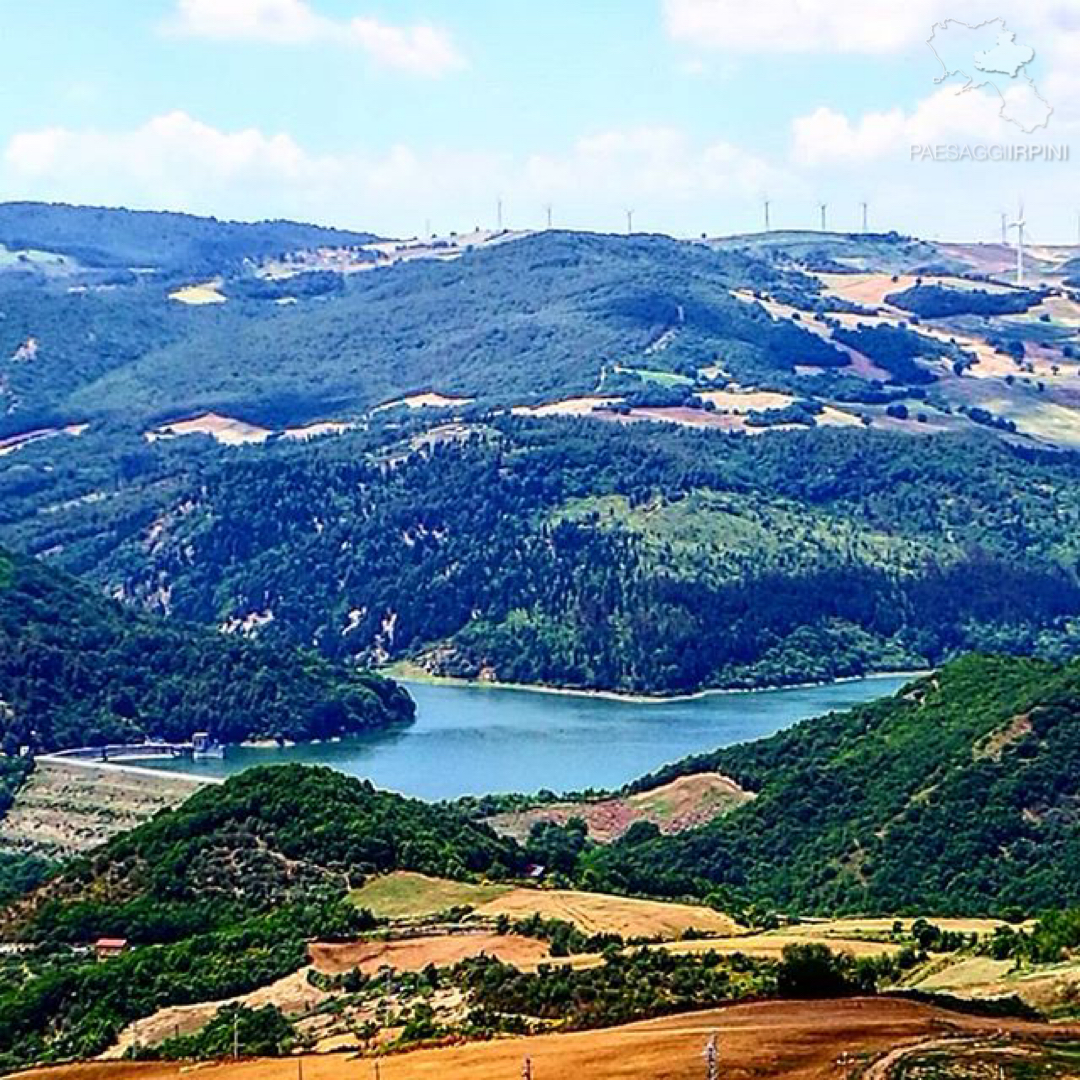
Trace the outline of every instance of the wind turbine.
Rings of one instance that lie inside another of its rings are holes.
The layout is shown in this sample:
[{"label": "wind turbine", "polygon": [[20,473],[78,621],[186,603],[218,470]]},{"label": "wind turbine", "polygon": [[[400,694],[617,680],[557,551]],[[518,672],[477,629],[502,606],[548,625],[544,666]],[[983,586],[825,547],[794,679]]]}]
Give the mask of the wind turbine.
[{"label": "wind turbine", "polygon": [[821,201],[819,204],[821,228],[823,232],[827,231],[827,202]]},{"label": "wind turbine", "polygon": [[763,196],[764,224],[764,231],[769,232],[771,227],[770,224],[770,212],[771,202],[767,194]]},{"label": "wind turbine", "polygon": [[864,200],[860,204],[862,208],[862,232],[865,234],[869,232],[868,205],[869,207],[868,201]]},{"label": "wind turbine", "polygon": [[550,231],[552,228],[552,219],[553,209],[552,204],[549,203],[545,205],[547,229]]},{"label": "wind turbine", "polygon": [[500,196],[497,200],[496,214],[497,226],[497,232],[501,233],[503,230],[503,201]]},{"label": "wind turbine", "polygon": [[633,233],[633,216],[635,211],[631,208],[627,208],[625,212],[627,221],[627,234],[629,235]]},{"label": "wind turbine", "polygon": [[1008,213],[1005,211],[1001,211],[1000,215],[1001,225],[1001,243],[1004,247],[1008,245]]},{"label": "wind turbine", "polygon": [[1009,224],[1009,229],[1017,229],[1017,273],[1016,284],[1022,287],[1024,268],[1023,261],[1024,239],[1026,224],[1023,202],[1020,202],[1017,220]]}]

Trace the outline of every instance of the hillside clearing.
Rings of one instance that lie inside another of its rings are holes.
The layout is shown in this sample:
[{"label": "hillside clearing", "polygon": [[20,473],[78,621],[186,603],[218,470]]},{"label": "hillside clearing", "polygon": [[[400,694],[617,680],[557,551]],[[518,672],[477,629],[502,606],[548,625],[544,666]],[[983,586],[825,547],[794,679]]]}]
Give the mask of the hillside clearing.
[{"label": "hillside clearing", "polygon": [[163,809],[178,805],[206,784],[202,779],[167,772],[51,760],[39,761],[0,826],[0,847],[49,855],[67,855],[87,851],[119,833],[131,829]]},{"label": "hillside clearing", "polygon": [[435,878],[408,871],[396,871],[387,875],[373,878],[350,894],[350,898],[357,906],[369,909],[376,917],[394,920],[428,917],[453,907],[468,906],[475,907],[489,902],[511,891],[509,886],[493,884],[470,884]]},{"label": "hillside clearing", "polygon": [[487,821],[495,830],[523,842],[527,839],[534,824],[547,821],[563,825],[575,817],[585,820],[591,838],[601,843],[608,843],[622,836],[636,821],[652,822],[666,835],[702,825],[752,798],[733,781],[714,773],[683,777],[657,788],[627,797],[619,797],[593,802],[565,802],[494,816]]},{"label": "hillside clearing", "polygon": [[180,288],[169,294],[169,299],[181,303],[192,306],[201,306],[223,304],[227,302],[227,298],[219,291],[222,283],[220,278],[213,280]]},{"label": "hillside clearing", "polygon": [[618,403],[623,399],[617,396],[604,396],[590,395],[563,399],[535,406],[515,406],[510,410],[513,415],[537,417],[572,416],[587,416],[604,406]]},{"label": "hillside clearing", "polygon": [[209,435],[218,443],[231,446],[265,442],[272,433],[269,429],[230,417],[210,412],[189,419],[176,421],[165,424],[145,434],[147,441],[152,442],[162,439],[201,434]]},{"label": "hillside clearing", "polygon": [[392,400],[379,405],[372,409],[372,413],[378,413],[398,407],[404,407],[410,410],[414,410],[426,408],[448,408],[457,405],[463,406],[471,403],[474,399],[470,397],[454,396],[445,395],[437,392],[424,392]]}]

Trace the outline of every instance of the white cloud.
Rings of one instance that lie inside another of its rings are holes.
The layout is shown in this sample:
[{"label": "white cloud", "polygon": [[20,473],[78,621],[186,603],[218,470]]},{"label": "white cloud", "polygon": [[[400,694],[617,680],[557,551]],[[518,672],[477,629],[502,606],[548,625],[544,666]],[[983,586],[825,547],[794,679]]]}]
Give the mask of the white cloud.
[{"label": "white cloud", "polygon": [[25,197],[179,210],[243,218],[283,216],[351,225],[391,234],[412,235],[429,216],[435,229],[464,229],[490,221],[496,197],[503,196],[508,223],[519,227],[540,224],[546,202],[555,202],[557,223],[574,227],[620,228],[624,207],[635,207],[641,228],[680,231],[723,228],[734,211],[755,215],[761,190],[781,193],[795,190],[798,182],[760,157],[725,142],[699,144],[674,127],[646,127],[604,131],[581,138],[564,152],[520,156],[483,150],[447,152],[425,151],[402,145],[379,152],[311,153],[287,134],[267,134],[255,128],[224,132],[181,112],[173,112],[126,131],[50,128],[18,134],[9,141],[0,160],[0,185]]},{"label": "white cloud", "polygon": [[950,88],[944,88],[923,99],[910,114],[900,108],[884,111],[869,111],[854,119],[824,106],[792,121],[792,159],[799,164],[812,166],[833,165],[850,165],[876,160],[907,160],[912,145],[936,145],[952,143],[1016,141],[1017,130],[1001,119],[1002,97],[990,90],[972,90],[962,93]]},{"label": "white cloud", "polygon": [[853,52],[880,53],[894,50],[926,37],[938,9],[933,0],[876,0],[871,5],[862,0],[754,0],[753,4],[739,0],[664,0],[663,13],[668,34],[674,39],[697,47],[709,47],[738,52]]},{"label": "white cloud", "polygon": [[445,30],[426,24],[399,26],[362,16],[340,20],[331,19],[316,12],[306,0],[178,0],[176,12],[164,25],[165,31],[173,35],[224,41],[251,41],[282,45],[335,44],[359,48],[384,66],[428,76],[438,76],[463,68],[466,62]]},{"label": "white cloud", "polygon": [[903,0],[753,0],[662,0],[663,21],[670,37],[692,47],[718,49],[731,52],[792,53],[845,53],[884,54],[926,42],[933,24],[947,18],[978,24],[993,16],[1005,17],[1011,30],[1021,26],[1038,37],[1026,43],[1036,48],[1050,48],[1053,36],[1064,30],[1080,30],[1080,22],[1060,0],[1001,0],[990,12],[980,0]]}]

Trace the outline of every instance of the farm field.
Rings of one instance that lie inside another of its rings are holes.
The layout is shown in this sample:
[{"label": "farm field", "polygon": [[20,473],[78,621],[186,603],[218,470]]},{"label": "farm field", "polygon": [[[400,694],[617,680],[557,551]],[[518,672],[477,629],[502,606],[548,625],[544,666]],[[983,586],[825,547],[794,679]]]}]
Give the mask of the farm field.
[{"label": "farm field", "polygon": [[204,786],[205,781],[184,775],[115,766],[70,763],[55,760],[41,761],[18,794],[11,810],[0,823],[0,849],[35,851],[53,856],[83,852],[144,821],[163,809],[177,805]]},{"label": "farm field", "polygon": [[398,971],[421,971],[430,964],[448,966],[479,955],[491,956],[524,970],[532,969],[549,958],[548,944],[538,939],[511,934],[477,933],[468,932],[405,937],[395,940],[370,940],[347,943],[314,942],[308,946],[314,968],[328,974],[340,974],[357,968],[370,976],[384,967],[391,967]]},{"label": "farm field", "polygon": [[732,934],[738,925],[728,916],[709,908],[686,904],[661,902],[566,890],[540,890],[517,888],[478,908],[475,914],[480,917],[497,917],[502,914],[519,919],[537,914],[546,919],[558,919],[572,923],[584,933],[617,933],[624,937],[677,938],[689,929],[721,935]]},{"label": "farm field", "polygon": [[727,936],[738,928],[730,917],[703,906],[645,900],[569,890],[536,889],[495,885],[471,885],[432,878],[406,871],[398,871],[373,880],[351,894],[353,903],[371,910],[375,916],[394,920],[421,919],[456,906],[472,905],[476,917],[493,919],[504,914],[513,919],[523,919],[534,915],[571,922],[585,933],[615,932],[625,937],[675,938],[688,929]]},{"label": "farm field", "polygon": [[[1056,1042],[1080,1036],[1080,1029],[966,1016],[901,1000],[882,998],[860,998],[838,1001],[757,1003],[670,1017],[584,1033],[544,1035],[429,1049],[379,1059],[379,1071],[384,1080],[499,1080],[520,1075],[523,1059],[529,1058],[534,1076],[583,1080],[694,1080],[703,1075],[702,1051],[713,1034],[718,1038],[722,1065],[727,1074],[798,1080],[854,1075],[856,1068],[889,1054],[873,1074],[876,1080],[886,1080],[910,1050],[937,1047],[947,1038],[954,1053],[996,1037],[1000,1046],[1025,1041],[1034,1048],[1052,1037]],[[191,1069],[179,1063],[93,1062],[86,1064],[34,1070],[20,1075],[40,1080],[174,1080]],[[198,1074],[216,1080],[291,1080],[298,1075],[298,1059],[261,1060],[201,1066]],[[338,1080],[371,1074],[372,1064],[354,1055],[305,1055],[302,1070],[306,1080]]]}]

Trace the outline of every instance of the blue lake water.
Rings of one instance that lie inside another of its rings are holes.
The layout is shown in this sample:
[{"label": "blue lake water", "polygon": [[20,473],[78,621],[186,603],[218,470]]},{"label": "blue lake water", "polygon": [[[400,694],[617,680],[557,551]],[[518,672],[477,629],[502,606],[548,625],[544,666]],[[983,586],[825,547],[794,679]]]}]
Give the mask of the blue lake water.
[{"label": "blue lake water", "polygon": [[418,705],[416,722],[412,726],[332,743],[278,748],[230,748],[225,760],[162,762],[158,767],[213,776],[228,775],[257,764],[318,763],[370,780],[380,787],[432,800],[492,792],[613,788],[687,755],[770,735],[801,720],[895,693],[909,677],[887,676],[812,687],[727,693],[662,703],[642,703],[524,690],[405,682]]}]

